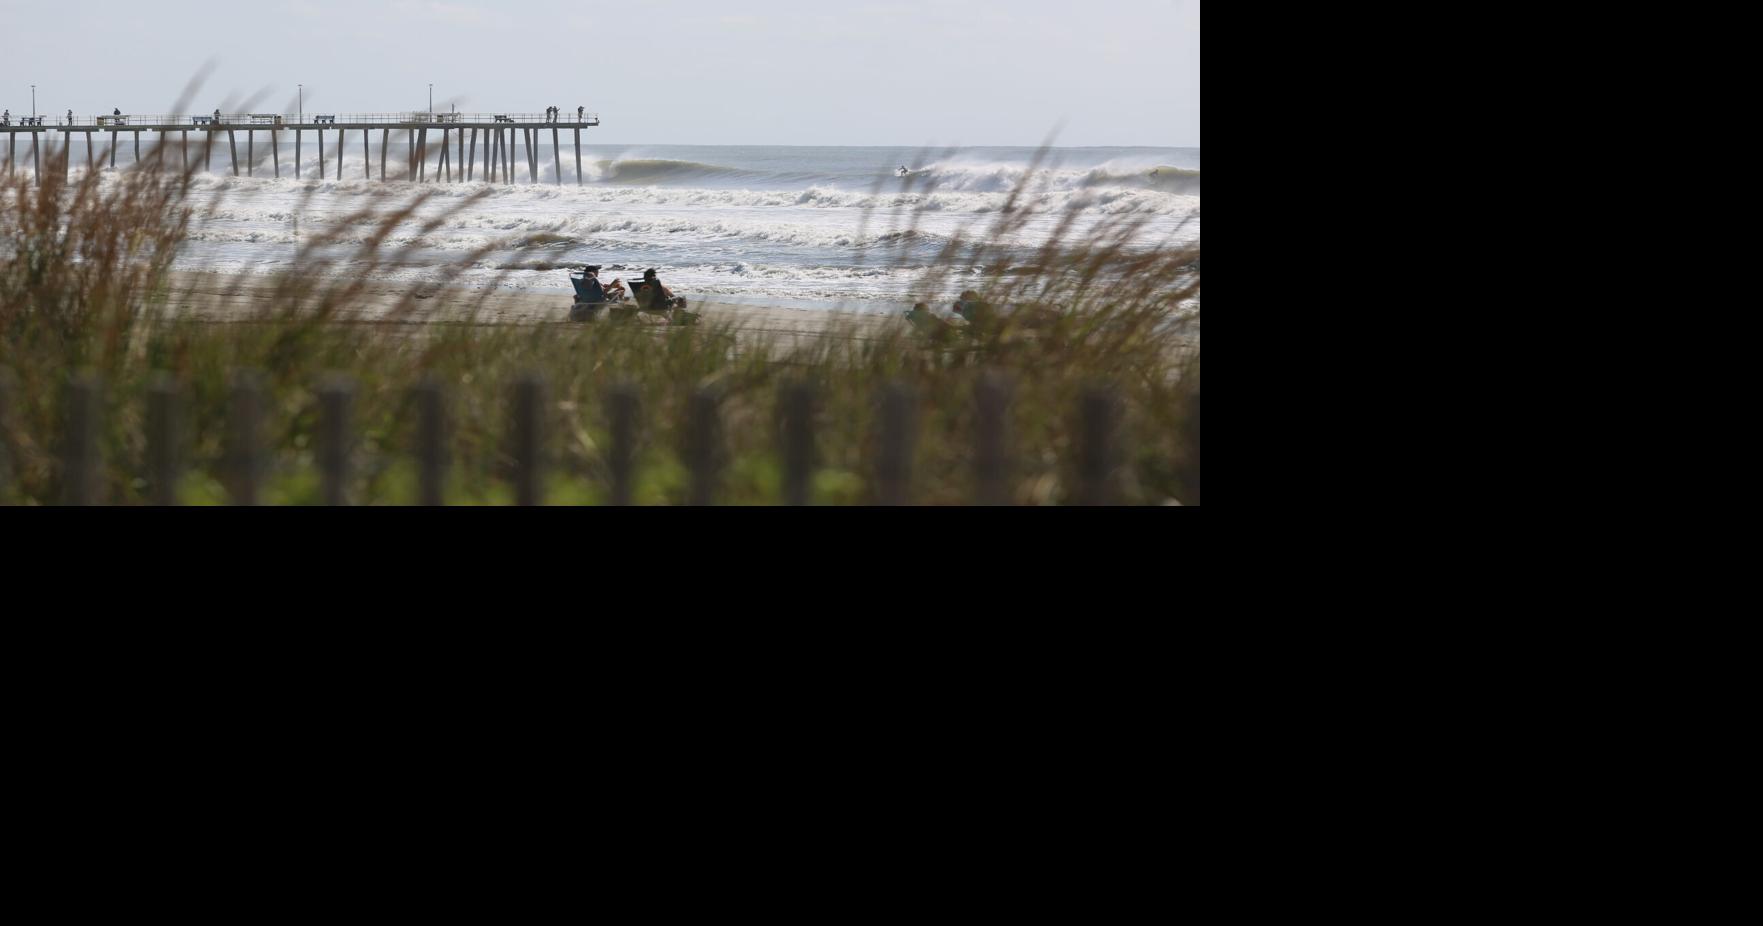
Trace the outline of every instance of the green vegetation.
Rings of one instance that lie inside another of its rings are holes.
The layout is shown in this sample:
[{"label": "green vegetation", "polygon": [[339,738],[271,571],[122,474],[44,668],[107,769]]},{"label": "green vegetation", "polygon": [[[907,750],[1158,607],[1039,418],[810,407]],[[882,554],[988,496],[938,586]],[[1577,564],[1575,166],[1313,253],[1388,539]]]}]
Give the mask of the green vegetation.
[{"label": "green vegetation", "polygon": [[[1130,216],[1075,235],[1076,214],[1062,217],[1053,241],[1027,261],[1003,246],[1029,217],[1027,209],[1006,209],[970,239],[954,241],[935,266],[996,268],[955,287],[981,291],[990,305],[1034,306],[930,339],[902,322],[879,337],[834,328],[808,343],[776,344],[727,322],[672,329],[604,322],[531,326],[359,324],[339,321],[362,307],[371,273],[348,280],[327,271],[341,242],[321,233],[303,242],[296,273],[277,278],[250,318],[228,323],[194,319],[179,308],[201,302],[169,272],[184,240],[228,193],[199,193],[168,155],[166,166],[66,181],[46,162],[41,186],[20,172],[0,184],[0,374],[7,407],[0,412],[0,504],[50,504],[62,498],[60,450],[70,380],[84,372],[102,382],[100,497],[107,504],[143,504],[151,496],[146,395],[158,373],[177,383],[183,416],[184,504],[223,504],[229,392],[236,370],[261,370],[269,398],[262,429],[269,466],[261,499],[270,505],[320,502],[314,445],[319,416],[315,389],[332,373],[355,382],[352,500],[359,504],[408,504],[416,499],[414,386],[429,379],[447,387],[450,504],[508,504],[511,500],[511,393],[519,376],[536,373],[545,380],[547,503],[603,503],[609,489],[607,394],[626,382],[641,396],[634,495],[639,504],[683,503],[690,481],[681,454],[693,391],[708,386],[719,401],[724,462],[718,500],[730,504],[775,504],[781,495],[776,404],[781,386],[806,382],[816,393],[814,502],[852,505],[874,499],[879,394],[890,382],[908,385],[919,400],[912,498],[926,505],[972,501],[976,382],[994,370],[1014,386],[1008,419],[1012,498],[1023,505],[1072,501],[1079,398],[1088,387],[1108,388],[1121,404],[1121,499],[1139,505],[1198,500],[1198,353],[1176,334],[1178,312],[1197,312],[1199,251],[1148,242]],[[349,259],[394,268],[404,257],[386,244],[426,195],[393,185],[335,228],[377,230]],[[390,312],[397,320],[426,299],[445,300],[465,320],[482,294],[449,285],[484,253],[467,254]],[[956,279],[932,273],[924,293],[945,292]]]}]

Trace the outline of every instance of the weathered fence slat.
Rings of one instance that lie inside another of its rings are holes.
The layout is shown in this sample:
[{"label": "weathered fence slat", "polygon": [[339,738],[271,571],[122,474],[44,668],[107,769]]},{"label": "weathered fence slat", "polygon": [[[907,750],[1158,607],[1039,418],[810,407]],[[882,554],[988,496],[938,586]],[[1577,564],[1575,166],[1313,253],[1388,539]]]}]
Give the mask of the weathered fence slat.
[{"label": "weathered fence slat", "polygon": [[176,506],[179,502],[179,483],[181,479],[181,424],[179,420],[179,393],[175,382],[167,373],[156,374],[149,387],[147,423],[147,446],[149,458],[149,503],[156,506]]},{"label": "weathered fence slat", "polygon": [[633,499],[633,478],[638,408],[638,395],[635,388],[627,384],[619,384],[611,389],[608,395],[608,408],[610,439],[608,462],[611,479],[610,503],[615,506],[630,506]]},{"label": "weathered fence slat", "polygon": [[239,371],[234,377],[230,397],[228,447],[230,493],[232,504],[239,506],[254,506],[259,504],[259,484],[262,473],[262,461],[260,445],[261,422],[264,406],[263,375],[256,371]]},{"label": "weathered fence slat", "polygon": [[780,414],[782,427],[783,501],[788,506],[805,506],[809,504],[813,461],[813,391],[806,383],[796,382],[785,385],[780,396]]},{"label": "weathered fence slat", "polygon": [[513,442],[516,501],[519,506],[536,506],[542,504],[543,448],[543,420],[544,382],[538,375],[527,375],[517,382],[515,390],[515,416]]},{"label": "weathered fence slat", "polygon": [[351,418],[355,384],[347,377],[332,375],[318,389],[319,416],[318,455],[321,474],[322,504],[329,506],[344,506],[348,504],[349,456],[352,423]]},{"label": "weathered fence slat", "polygon": [[1118,437],[1120,415],[1118,401],[1112,391],[1101,387],[1091,387],[1084,391],[1079,400],[1078,439],[1078,483],[1074,501],[1079,506],[1108,506],[1120,504]]},{"label": "weathered fence slat", "polygon": [[1196,388],[1188,399],[1187,415],[1183,425],[1183,446],[1187,457],[1180,462],[1188,496],[1182,499],[1184,504],[1194,506],[1201,505],[1200,454],[1201,392]]},{"label": "weathered fence slat", "polygon": [[1001,506],[1010,504],[1007,416],[1010,400],[1011,386],[1002,375],[989,371],[981,375],[975,388],[976,426],[974,463],[975,471],[975,504],[982,506]]},{"label": "weathered fence slat", "polygon": [[64,504],[72,506],[86,506],[98,504],[100,401],[100,384],[95,374],[83,373],[75,376],[68,386],[63,477]]},{"label": "weathered fence slat", "polygon": [[700,387],[691,397],[685,450],[690,477],[689,504],[700,507],[713,505],[716,496],[720,465],[719,398],[712,387]]},{"label": "weathered fence slat", "polygon": [[425,506],[444,506],[445,485],[447,464],[444,399],[443,385],[432,379],[421,383],[415,390],[419,417],[418,428],[419,504]]},{"label": "weathered fence slat", "polygon": [[16,453],[12,440],[14,395],[15,391],[14,374],[7,367],[0,367],[0,504],[7,504],[10,486],[15,481]]},{"label": "weathered fence slat", "polygon": [[905,383],[893,382],[884,387],[880,403],[879,452],[877,463],[876,501],[883,506],[903,506],[911,504],[911,475],[917,432],[915,391]]}]

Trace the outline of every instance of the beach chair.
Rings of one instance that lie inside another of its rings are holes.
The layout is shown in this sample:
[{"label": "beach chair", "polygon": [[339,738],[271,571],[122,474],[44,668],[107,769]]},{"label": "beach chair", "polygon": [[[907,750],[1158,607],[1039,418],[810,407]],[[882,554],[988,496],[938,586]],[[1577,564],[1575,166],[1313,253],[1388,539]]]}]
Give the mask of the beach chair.
[{"label": "beach chair", "polygon": [[[589,297],[585,271],[573,271],[568,275],[576,295],[570,313],[571,321],[588,321],[596,318],[599,312],[609,307],[616,307],[626,305],[628,300],[623,289],[617,291],[613,298],[597,302],[586,301]],[[601,290],[605,291],[604,283]]]},{"label": "beach chair", "polygon": [[[635,288],[633,295],[636,305],[635,311],[640,311],[647,315],[667,317],[671,325],[692,325],[697,323],[701,315],[687,311],[688,301],[683,297],[676,297],[670,300],[661,300],[658,304],[652,295],[648,295],[648,287],[640,279],[633,284]],[[635,313],[625,312],[626,317]]]}]

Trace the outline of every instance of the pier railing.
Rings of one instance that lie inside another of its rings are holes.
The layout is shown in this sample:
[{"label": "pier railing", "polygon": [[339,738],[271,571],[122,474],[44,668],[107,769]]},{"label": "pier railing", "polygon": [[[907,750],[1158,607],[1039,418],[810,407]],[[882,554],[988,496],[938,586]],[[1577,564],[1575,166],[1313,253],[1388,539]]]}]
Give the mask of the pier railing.
[{"label": "pier railing", "polygon": [[[212,113],[188,114],[145,114],[127,113],[119,115],[74,116],[71,123],[65,115],[53,118],[52,124],[61,127],[131,128],[168,126],[204,126],[215,125],[236,128],[272,128],[297,125],[310,126],[339,124],[428,127],[467,124],[497,124],[538,125],[553,124],[553,120],[544,113],[439,113],[417,112],[380,113],[306,113],[302,114]],[[599,113],[586,113],[578,118],[574,111],[563,111],[554,122],[560,125],[599,125]]]}]

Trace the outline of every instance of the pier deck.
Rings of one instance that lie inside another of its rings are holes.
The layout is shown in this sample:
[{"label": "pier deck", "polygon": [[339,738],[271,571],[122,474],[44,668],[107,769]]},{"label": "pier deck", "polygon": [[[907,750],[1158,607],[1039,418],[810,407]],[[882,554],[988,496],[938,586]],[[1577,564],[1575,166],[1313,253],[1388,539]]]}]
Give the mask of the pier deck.
[{"label": "pier deck", "polygon": [[[141,133],[159,133],[159,153],[169,145],[181,152],[181,165],[189,167],[190,135],[195,132],[202,165],[211,169],[213,149],[224,132],[234,175],[254,176],[261,162],[254,149],[257,132],[269,133],[272,176],[281,177],[279,158],[286,133],[294,133],[295,177],[301,175],[305,132],[314,132],[321,177],[325,176],[325,133],[335,131],[336,179],[343,179],[347,132],[362,132],[363,177],[373,179],[370,132],[381,131],[380,180],[428,181],[431,131],[441,133],[433,147],[435,182],[473,181],[480,133],[483,138],[483,179],[489,182],[515,183],[515,150],[524,141],[529,183],[538,183],[542,129],[550,128],[556,184],[562,185],[561,131],[573,132],[577,184],[582,185],[581,130],[600,126],[599,114],[564,113],[554,122],[544,113],[487,113],[267,114],[255,113],[165,114],[19,119],[0,126],[0,134],[7,134],[5,172],[14,170],[18,134],[29,135],[33,172],[40,172],[44,146],[52,170],[58,156],[64,176],[71,171],[71,140],[81,134],[86,144],[88,169],[97,169],[93,156],[98,134],[109,133],[108,168],[116,168],[116,151],[125,133],[133,140],[136,165],[141,164]],[[387,166],[392,131],[404,131],[408,154],[403,175],[391,178]],[[38,136],[48,132],[61,133],[61,146],[40,145]],[[245,132],[246,158],[240,162],[237,135]],[[167,138],[175,132],[179,137],[175,143]]]}]

